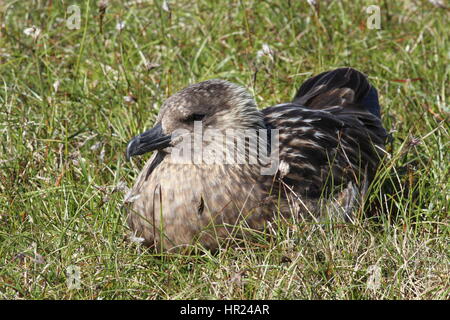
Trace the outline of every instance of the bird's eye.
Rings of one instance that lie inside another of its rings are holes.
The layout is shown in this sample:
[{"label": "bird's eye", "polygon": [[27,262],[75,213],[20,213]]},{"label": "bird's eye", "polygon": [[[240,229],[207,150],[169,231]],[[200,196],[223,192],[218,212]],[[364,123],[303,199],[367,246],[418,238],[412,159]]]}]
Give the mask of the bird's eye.
[{"label": "bird's eye", "polygon": [[187,120],[188,121],[202,121],[204,119],[205,115],[203,114],[197,114],[193,113],[195,114],[190,115]]}]

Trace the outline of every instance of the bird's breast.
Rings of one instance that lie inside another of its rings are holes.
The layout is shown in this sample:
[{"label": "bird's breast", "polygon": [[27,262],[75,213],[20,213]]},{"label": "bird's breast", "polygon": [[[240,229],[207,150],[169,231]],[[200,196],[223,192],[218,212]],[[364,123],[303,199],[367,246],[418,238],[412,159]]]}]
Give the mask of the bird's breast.
[{"label": "bird's breast", "polygon": [[140,236],[145,238],[148,244],[158,247],[162,244],[166,248],[172,248],[198,240],[207,247],[212,248],[216,247],[220,238],[227,238],[230,232],[230,228],[242,222],[254,229],[260,229],[270,215],[270,206],[263,204],[269,196],[257,168],[249,169],[247,165],[211,165],[177,164],[166,161],[162,161],[148,177],[144,174],[140,175],[132,192],[136,197],[130,207],[128,221],[131,228]]}]

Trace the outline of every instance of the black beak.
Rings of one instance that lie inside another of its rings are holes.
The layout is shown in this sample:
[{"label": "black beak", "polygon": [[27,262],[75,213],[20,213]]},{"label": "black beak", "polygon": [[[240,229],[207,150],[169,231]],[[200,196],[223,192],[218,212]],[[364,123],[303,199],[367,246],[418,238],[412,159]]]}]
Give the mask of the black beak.
[{"label": "black beak", "polygon": [[156,150],[160,150],[165,148],[169,146],[171,141],[171,135],[166,135],[163,133],[161,123],[151,129],[141,134],[136,136],[128,143],[126,152],[126,156],[127,160],[136,155],[141,155],[148,152]]}]

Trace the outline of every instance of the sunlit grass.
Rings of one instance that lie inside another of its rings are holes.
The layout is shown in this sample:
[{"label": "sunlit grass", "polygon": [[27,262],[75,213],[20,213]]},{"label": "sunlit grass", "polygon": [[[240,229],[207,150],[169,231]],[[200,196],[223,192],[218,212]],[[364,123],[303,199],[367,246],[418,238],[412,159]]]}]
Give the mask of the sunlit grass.
[{"label": "sunlit grass", "polygon": [[[0,4],[0,293],[1,299],[116,299],[120,298],[161,299],[366,299],[370,298],[449,299],[449,159],[448,92],[449,82],[448,12],[425,1],[322,1],[318,13],[305,1],[169,1],[170,12],[158,1],[110,1],[103,16],[95,1],[5,1]],[[247,86],[261,108],[290,100],[301,83],[311,75],[340,66],[352,66],[366,73],[379,92],[384,123],[395,139],[389,149],[390,157],[372,188],[371,198],[381,202],[382,214],[376,221],[362,217],[353,225],[320,225],[305,222],[280,228],[274,237],[247,239],[240,250],[226,245],[215,255],[200,249],[196,255],[156,255],[128,240],[122,201],[126,186],[130,187],[146,158],[125,162],[125,144],[131,137],[152,125],[161,103],[171,94],[191,83],[212,78],[223,78]],[[365,7],[372,4],[380,5],[382,17],[380,30],[367,29]],[[67,29],[67,7],[79,3],[81,11],[80,29]],[[81,289],[68,290],[66,270],[69,266],[79,266],[81,273]],[[382,182],[401,180],[392,202],[381,191]],[[274,55],[256,58],[264,43],[268,45]],[[42,30],[36,38],[25,34],[24,30],[33,26]],[[380,273],[379,282],[373,280],[376,272]],[[398,171],[407,167],[406,175]]]}]

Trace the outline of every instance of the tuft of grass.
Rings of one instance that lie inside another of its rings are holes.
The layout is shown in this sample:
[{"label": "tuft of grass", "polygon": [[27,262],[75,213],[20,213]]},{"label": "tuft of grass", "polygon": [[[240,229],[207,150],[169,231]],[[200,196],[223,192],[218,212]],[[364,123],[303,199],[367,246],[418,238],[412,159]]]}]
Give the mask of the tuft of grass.
[{"label": "tuft of grass", "polygon": [[[320,1],[320,11],[303,1],[168,1],[169,9],[160,1],[110,1],[104,10],[94,1],[19,1],[5,0],[0,6],[0,299],[398,299],[449,299],[449,135],[449,82],[448,11],[425,1]],[[381,215],[376,219],[359,218],[354,224],[319,225],[311,222],[300,222],[279,228],[273,236],[248,239],[237,249],[226,245],[215,255],[199,249],[197,255],[150,254],[137,243],[124,241],[128,231],[122,206],[123,193],[129,188],[146,159],[126,163],[124,155],[126,141],[152,124],[161,104],[169,95],[189,84],[211,78],[223,78],[248,87],[261,108],[290,100],[301,83],[313,74],[341,66],[352,66],[366,73],[379,91],[384,125],[394,134],[389,158],[371,191],[371,198],[380,205]],[[381,30],[367,28],[367,6],[380,5]],[[73,17],[69,5],[77,5],[80,10],[80,29],[69,29],[66,22]],[[71,288],[72,270],[79,270],[80,288]],[[382,184],[392,181],[393,197],[382,193]],[[24,30],[33,26],[41,31],[36,37],[25,34]]]}]

